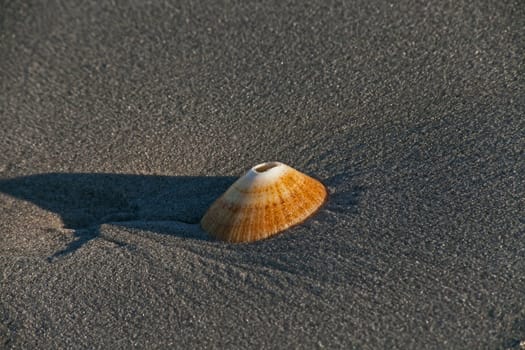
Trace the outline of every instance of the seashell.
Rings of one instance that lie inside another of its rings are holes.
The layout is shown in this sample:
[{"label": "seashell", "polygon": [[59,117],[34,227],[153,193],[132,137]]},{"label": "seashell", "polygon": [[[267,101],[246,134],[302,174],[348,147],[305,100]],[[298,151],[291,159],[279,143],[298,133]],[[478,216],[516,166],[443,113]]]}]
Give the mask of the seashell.
[{"label": "seashell", "polygon": [[280,162],[268,162],[254,166],[243,176],[238,179],[227,191],[212,204],[201,220],[201,226],[206,232],[219,239],[230,242],[250,242],[266,238],[302,222],[318,210],[327,198],[327,191],[324,185],[318,181]]}]

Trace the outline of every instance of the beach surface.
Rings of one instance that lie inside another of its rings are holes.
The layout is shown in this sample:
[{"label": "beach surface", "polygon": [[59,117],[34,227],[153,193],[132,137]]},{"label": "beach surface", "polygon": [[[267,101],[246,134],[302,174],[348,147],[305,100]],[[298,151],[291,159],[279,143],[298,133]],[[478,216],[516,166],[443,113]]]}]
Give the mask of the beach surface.
[{"label": "beach surface", "polygon": [[[15,349],[442,349],[518,349],[525,338],[525,3],[521,1],[249,1],[15,1],[0,0],[0,348]],[[249,244],[230,244],[213,240],[199,228],[199,220],[212,202],[252,166],[267,161],[281,161],[325,183],[330,199],[315,216],[273,238]]]}]

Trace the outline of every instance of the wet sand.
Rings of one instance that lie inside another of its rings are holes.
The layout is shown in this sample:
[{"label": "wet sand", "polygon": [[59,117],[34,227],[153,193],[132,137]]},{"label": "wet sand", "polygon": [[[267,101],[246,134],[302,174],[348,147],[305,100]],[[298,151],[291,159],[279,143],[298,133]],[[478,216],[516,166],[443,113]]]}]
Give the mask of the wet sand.
[{"label": "wet sand", "polygon": [[[16,349],[37,348],[181,348],[518,349],[525,336],[525,246],[524,182],[525,117],[525,5],[519,1],[393,2],[380,1],[328,2],[131,2],[111,5],[94,1],[38,3],[0,0],[0,347]],[[278,236],[251,244],[228,244],[212,240],[199,228],[198,221],[213,200],[254,164],[277,159],[324,182],[331,196],[318,215]]]}]

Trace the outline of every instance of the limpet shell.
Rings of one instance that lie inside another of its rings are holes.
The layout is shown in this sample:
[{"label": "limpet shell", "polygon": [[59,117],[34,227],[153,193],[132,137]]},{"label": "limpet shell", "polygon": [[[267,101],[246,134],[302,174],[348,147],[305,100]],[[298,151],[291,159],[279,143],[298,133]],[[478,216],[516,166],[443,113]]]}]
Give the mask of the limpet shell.
[{"label": "limpet shell", "polygon": [[202,228],[211,235],[221,240],[229,242],[250,242],[267,238],[303,221],[317,211],[327,198],[327,190],[323,184],[283,163],[277,162],[268,162],[254,166],[243,176],[238,179],[226,192],[213,203],[203,217],[200,223]]}]

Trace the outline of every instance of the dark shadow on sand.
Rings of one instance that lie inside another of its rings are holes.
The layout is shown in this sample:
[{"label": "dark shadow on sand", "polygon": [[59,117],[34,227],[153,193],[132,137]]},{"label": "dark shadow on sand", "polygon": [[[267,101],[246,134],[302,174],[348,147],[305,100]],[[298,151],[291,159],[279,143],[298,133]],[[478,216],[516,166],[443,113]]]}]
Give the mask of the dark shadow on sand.
[{"label": "dark shadow on sand", "polygon": [[[48,173],[10,179],[0,181],[0,192],[31,202],[42,208],[60,215],[65,227],[75,231],[76,239],[64,249],[54,254],[50,259],[73,253],[89,241],[99,236],[99,225],[106,223],[122,223],[122,226],[144,228],[148,222],[160,221],[165,222],[173,221],[179,224],[197,224],[209,205],[225,191],[234,181],[236,177],[174,176],[162,176],[90,173]],[[204,232],[198,234],[194,232],[180,233],[178,229],[176,235],[186,238],[197,239],[208,239]],[[174,234],[173,231],[167,230],[163,234]]]}]

